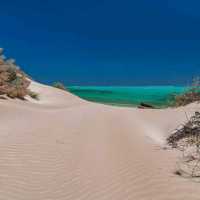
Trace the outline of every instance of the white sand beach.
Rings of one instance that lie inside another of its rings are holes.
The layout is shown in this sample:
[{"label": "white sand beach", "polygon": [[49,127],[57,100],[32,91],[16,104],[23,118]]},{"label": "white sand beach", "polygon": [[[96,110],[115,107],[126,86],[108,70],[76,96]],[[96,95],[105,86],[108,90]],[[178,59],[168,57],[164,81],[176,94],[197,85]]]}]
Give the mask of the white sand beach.
[{"label": "white sand beach", "polygon": [[40,101],[28,99],[28,101],[16,100],[0,100],[0,172],[0,200],[7,200],[200,200],[200,184],[174,174],[179,154],[178,150],[164,149],[166,138],[174,129],[187,120],[185,112],[190,117],[200,106],[196,103],[185,107],[159,110],[115,107],[85,101],[67,92],[37,83],[32,81],[31,90],[39,93]]}]

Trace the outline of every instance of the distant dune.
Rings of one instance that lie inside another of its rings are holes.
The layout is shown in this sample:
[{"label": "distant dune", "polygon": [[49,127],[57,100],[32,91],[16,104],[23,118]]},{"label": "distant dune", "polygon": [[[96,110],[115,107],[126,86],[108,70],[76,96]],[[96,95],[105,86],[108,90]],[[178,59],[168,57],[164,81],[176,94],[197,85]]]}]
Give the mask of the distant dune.
[{"label": "distant dune", "polygon": [[28,101],[16,100],[0,100],[0,119],[1,123],[0,130],[0,199],[5,200],[196,200],[200,200],[200,184],[174,175],[179,152],[175,150],[164,150],[166,137],[176,128],[186,120],[185,111],[189,117],[195,110],[200,109],[199,105],[195,104],[175,109],[170,108],[158,110],[142,110],[134,108],[113,107],[85,101],[67,92],[37,83],[33,81],[30,86],[31,90],[39,94],[39,100],[35,100],[29,97]]}]

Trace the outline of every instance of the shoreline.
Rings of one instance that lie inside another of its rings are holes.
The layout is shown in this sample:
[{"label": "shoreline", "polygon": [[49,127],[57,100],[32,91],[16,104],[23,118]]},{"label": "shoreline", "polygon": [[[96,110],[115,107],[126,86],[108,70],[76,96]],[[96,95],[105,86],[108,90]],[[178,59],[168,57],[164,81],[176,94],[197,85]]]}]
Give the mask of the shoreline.
[{"label": "shoreline", "polygon": [[115,87],[90,86],[77,86],[73,87],[68,87],[69,92],[70,92],[81,98],[92,102],[96,102],[108,105],[128,107],[138,107],[141,103],[145,103],[153,106],[159,108],[164,108],[168,107],[172,104],[174,95],[178,95],[184,93],[187,89],[186,87],[164,86],[152,86],[148,87],[140,86],[134,87],[136,86],[119,87],[115,86]]}]

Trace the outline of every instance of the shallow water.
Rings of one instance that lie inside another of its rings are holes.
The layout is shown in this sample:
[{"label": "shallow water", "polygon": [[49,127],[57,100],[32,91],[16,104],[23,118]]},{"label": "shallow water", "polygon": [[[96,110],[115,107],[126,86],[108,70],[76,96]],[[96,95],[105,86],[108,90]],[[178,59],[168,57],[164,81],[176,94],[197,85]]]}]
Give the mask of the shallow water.
[{"label": "shallow water", "polygon": [[137,87],[118,87],[114,86],[114,87],[92,86],[72,86],[68,88],[72,93],[82,98],[90,101],[108,104],[123,106],[137,106],[142,102],[150,104],[159,107],[165,107],[169,105],[173,97],[173,95],[175,95],[183,93],[186,89],[185,87],[171,86],[159,86]]}]

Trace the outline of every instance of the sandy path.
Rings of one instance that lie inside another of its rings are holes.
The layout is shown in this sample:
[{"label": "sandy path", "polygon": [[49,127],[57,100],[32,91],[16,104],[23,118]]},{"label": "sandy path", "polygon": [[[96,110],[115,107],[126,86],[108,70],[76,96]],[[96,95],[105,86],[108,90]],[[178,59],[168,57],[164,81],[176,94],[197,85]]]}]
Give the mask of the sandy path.
[{"label": "sandy path", "polygon": [[0,131],[0,199],[5,200],[101,200],[160,200],[164,199],[169,200],[188,200],[199,199],[200,193],[199,184],[173,175],[175,164],[177,157],[177,152],[170,150],[164,150],[159,146],[164,144],[164,140],[168,133],[180,123],[185,120],[185,110],[190,114],[196,107],[191,106],[176,110],[172,109],[162,110],[140,110],[128,108],[119,108],[90,103],[80,100],[72,95],[45,86],[34,86],[45,94],[39,104],[27,102],[9,101],[0,101],[1,122]]}]

